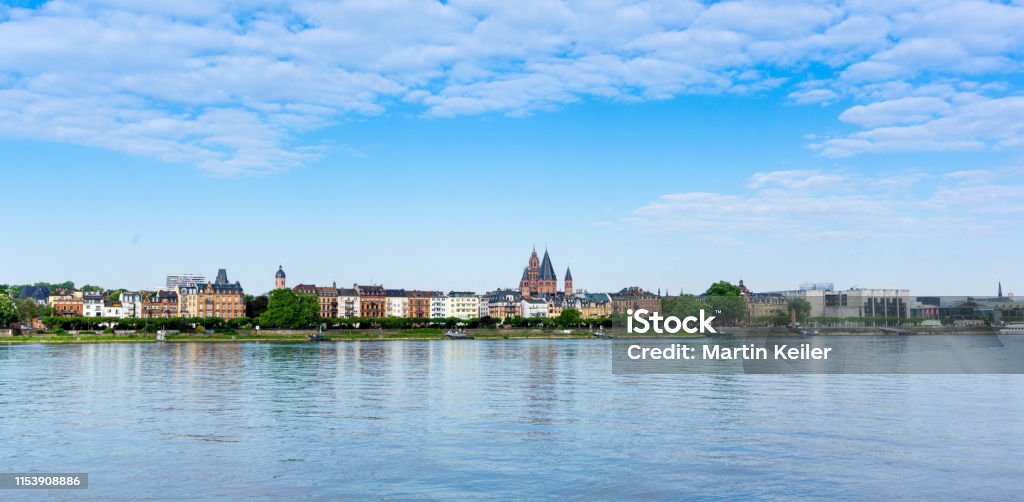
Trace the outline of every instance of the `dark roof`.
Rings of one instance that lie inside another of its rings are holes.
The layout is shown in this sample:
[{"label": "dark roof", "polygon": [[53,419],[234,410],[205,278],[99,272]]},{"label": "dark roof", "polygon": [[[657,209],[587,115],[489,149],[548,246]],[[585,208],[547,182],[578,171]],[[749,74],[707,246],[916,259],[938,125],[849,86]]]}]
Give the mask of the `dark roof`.
[{"label": "dark roof", "polygon": [[[229,293],[239,294],[244,291],[237,280],[235,283],[201,283],[196,285],[199,292],[204,291],[208,286],[211,287],[214,293]],[[225,270],[221,269],[221,273]]]},{"label": "dark roof", "polygon": [[390,297],[407,297],[408,295],[404,289],[385,289],[385,296]]},{"label": "dark roof", "polygon": [[354,289],[346,288],[338,288],[337,291],[339,296],[350,296],[348,297],[358,296],[358,292]]},{"label": "dark roof", "polygon": [[557,280],[557,277],[555,273],[547,250],[545,250],[544,256],[542,260],[540,271],[539,279],[544,280]]},{"label": "dark roof", "polygon": [[286,278],[286,274],[283,270],[282,266],[279,265],[279,268],[275,275],[275,278]]},{"label": "dark roof", "polygon": [[567,266],[567,270],[565,275],[565,279],[568,280],[572,280],[572,275],[570,270]]},{"label": "dark roof", "polygon": [[220,285],[228,285],[228,280],[226,272],[226,269],[219,269],[214,283]]},{"label": "dark roof", "polygon": [[310,284],[298,284],[292,288],[293,291],[303,293],[311,294],[315,294],[317,289],[316,285]]},{"label": "dark roof", "polygon": [[382,286],[370,285],[356,285],[355,289],[357,290],[360,295],[373,296],[385,296],[385,291]]},{"label": "dark roof", "polygon": [[610,295],[613,299],[617,298],[621,299],[625,298],[634,299],[638,299],[642,298],[647,299],[659,298],[656,295],[639,287],[633,286],[635,287],[630,287],[624,288],[618,292]]},{"label": "dark roof", "polygon": [[157,292],[157,300],[163,300],[165,299],[170,300],[177,301],[178,297],[177,293],[174,291],[170,291],[162,290]]},{"label": "dark roof", "polygon": [[19,294],[18,299],[30,298],[37,301],[46,301],[51,292],[47,286],[25,286]]},{"label": "dark roof", "polygon": [[528,267],[524,267],[522,278],[523,282],[524,281],[528,280]]}]

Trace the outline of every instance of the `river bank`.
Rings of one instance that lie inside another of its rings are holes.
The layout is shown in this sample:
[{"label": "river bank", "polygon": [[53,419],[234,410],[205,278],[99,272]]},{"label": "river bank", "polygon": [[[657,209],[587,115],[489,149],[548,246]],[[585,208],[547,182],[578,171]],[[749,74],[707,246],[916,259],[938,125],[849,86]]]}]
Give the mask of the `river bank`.
[{"label": "river bank", "polygon": [[[622,330],[610,330],[594,333],[586,330],[488,329],[484,330],[468,330],[463,333],[464,337],[480,340],[523,339],[582,339],[605,338],[632,339],[682,338],[704,338],[698,334],[629,334]],[[250,330],[226,333],[184,334],[170,334],[165,336],[165,342],[256,342],[279,343],[307,342],[313,330]],[[158,342],[156,334],[80,334],[40,334],[0,337],[0,344],[44,343],[53,344],[97,343],[137,343]],[[817,336],[857,336],[978,335],[988,335],[999,334],[998,330],[986,327],[963,328],[918,329],[898,332],[874,327],[846,328],[809,328],[805,330]],[[419,330],[339,330],[322,332],[323,341],[441,340],[450,338],[448,333],[439,329],[423,329]],[[781,327],[735,327],[723,329],[718,337],[794,337],[799,335]]]}]

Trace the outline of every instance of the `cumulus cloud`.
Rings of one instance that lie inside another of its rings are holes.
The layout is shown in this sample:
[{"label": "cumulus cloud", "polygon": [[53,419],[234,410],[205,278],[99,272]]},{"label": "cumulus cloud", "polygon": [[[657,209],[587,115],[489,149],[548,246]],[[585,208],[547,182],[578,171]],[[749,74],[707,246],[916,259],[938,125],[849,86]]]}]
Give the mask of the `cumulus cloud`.
[{"label": "cumulus cloud", "polygon": [[318,148],[298,142],[297,133],[326,126],[349,116],[382,114],[399,105],[419,107],[423,115],[441,117],[485,113],[524,115],[594,98],[626,102],[668,99],[685,94],[760,93],[778,89],[797,104],[855,101],[839,118],[856,131],[819,139],[818,146],[828,156],[910,149],[1012,148],[1021,145],[1020,128],[994,132],[1006,124],[1006,114],[985,108],[1014,105],[1018,88],[993,81],[1019,72],[1024,38],[1024,7],[998,2],[971,1],[833,2],[614,0],[598,2],[527,0],[518,2],[391,0],[385,2],[261,1],[241,3],[52,0],[34,8],[0,7],[0,134],[96,146],[194,166],[217,175],[239,175],[285,169],[317,156]]}]

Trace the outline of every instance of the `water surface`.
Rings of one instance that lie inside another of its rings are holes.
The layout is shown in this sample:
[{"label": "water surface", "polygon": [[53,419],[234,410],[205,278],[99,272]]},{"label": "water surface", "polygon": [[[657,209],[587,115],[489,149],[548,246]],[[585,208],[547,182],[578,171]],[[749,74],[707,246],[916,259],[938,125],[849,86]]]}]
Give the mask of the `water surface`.
[{"label": "water surface", "polygon": [[604,340],[512,340],[508,341],[402,341],[317,344],[201,343],[0,346],[0,464],[5,472],[88,472],[90,488],[77,491],[3,491],[4,500],[102,500],[130,494],[139,499],[174,500],[220,497],[260,499],[334,498],[662,498],[700,497],[881,499],[912,498],[1019,500],[1024,471],[1024,375],[616,375],[611,372],[611,342]]}]

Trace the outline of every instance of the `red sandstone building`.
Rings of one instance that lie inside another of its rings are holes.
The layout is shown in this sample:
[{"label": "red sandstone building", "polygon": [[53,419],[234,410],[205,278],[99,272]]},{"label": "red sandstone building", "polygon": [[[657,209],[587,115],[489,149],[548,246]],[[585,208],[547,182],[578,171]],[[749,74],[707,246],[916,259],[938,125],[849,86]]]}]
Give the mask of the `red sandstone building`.
[{"label": "red sandstone building", "polygon": [[[558,281],[548,252],[545,248],[543,259],[538,258],[535,247],[524,270],[519,287],[520,294],[524,297],[538,297],[558,294]],[[567,268],[565,279],[565,286],[564,293],[570,296],[573,292],[573,287],[571,271]]]}]

